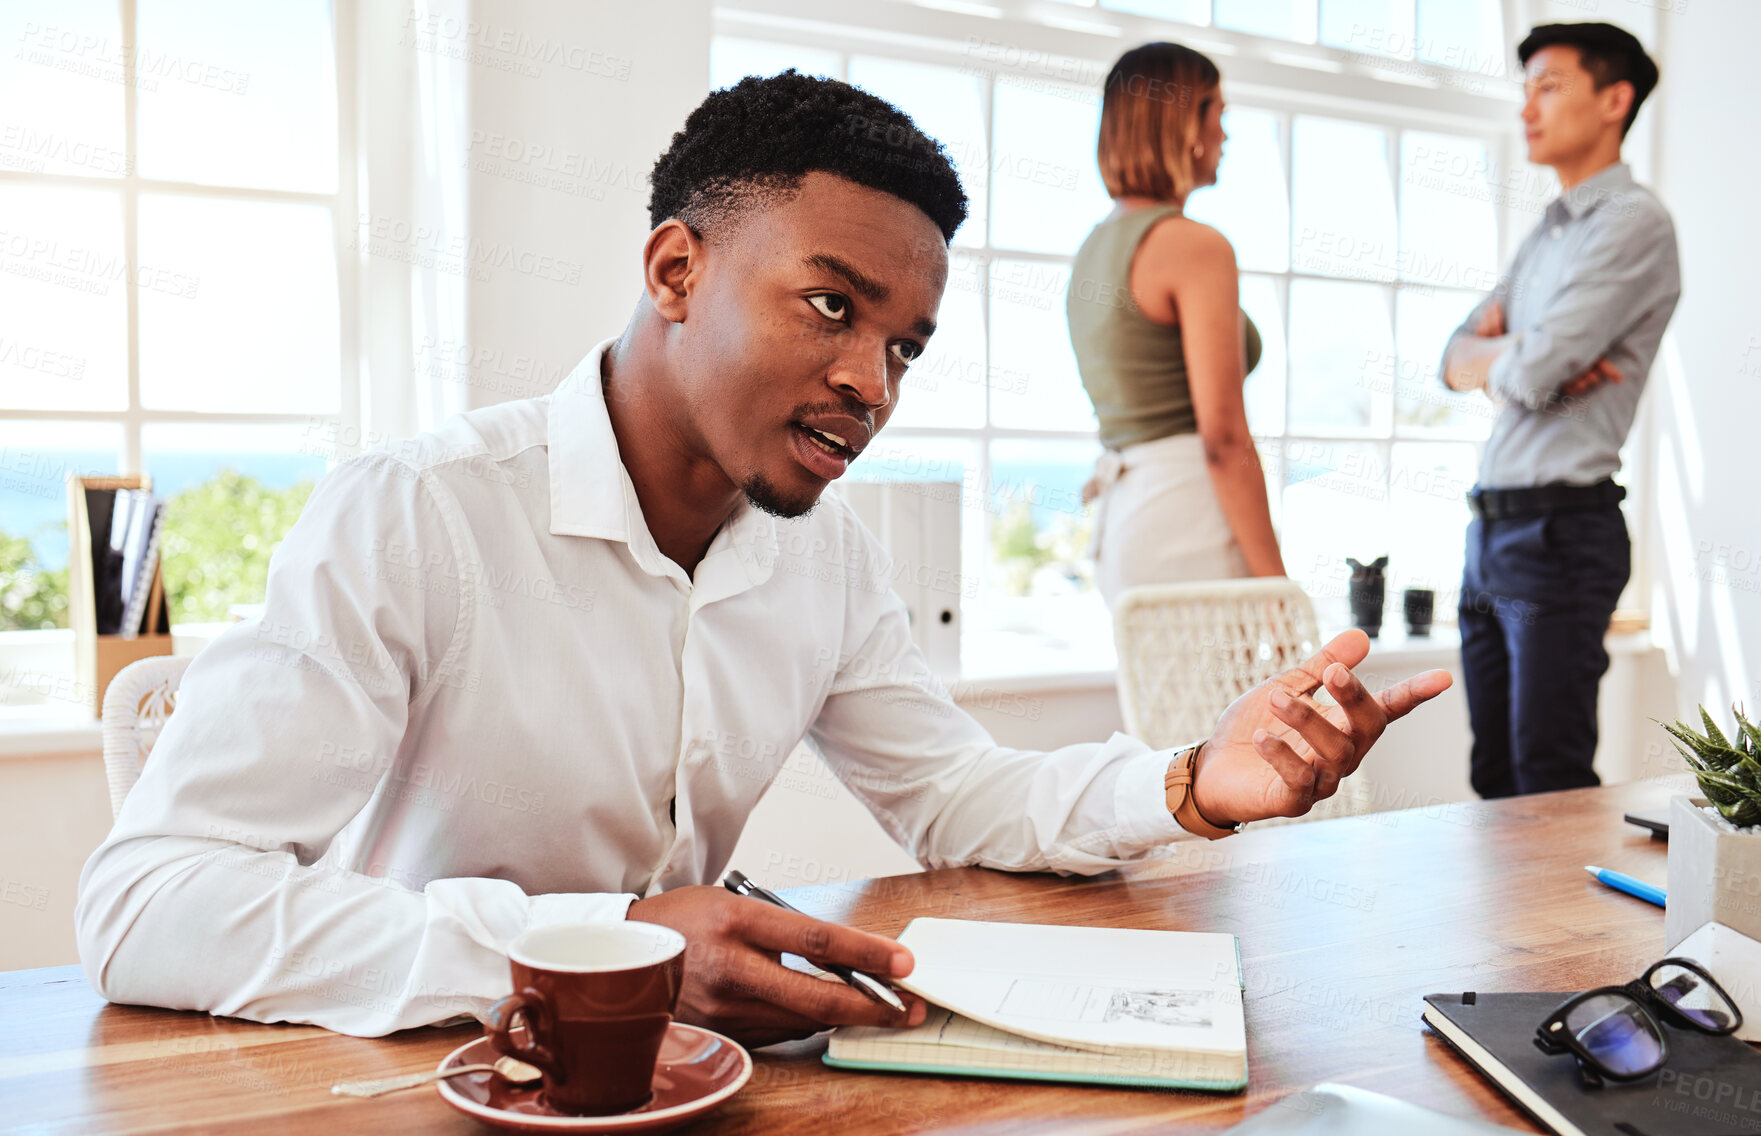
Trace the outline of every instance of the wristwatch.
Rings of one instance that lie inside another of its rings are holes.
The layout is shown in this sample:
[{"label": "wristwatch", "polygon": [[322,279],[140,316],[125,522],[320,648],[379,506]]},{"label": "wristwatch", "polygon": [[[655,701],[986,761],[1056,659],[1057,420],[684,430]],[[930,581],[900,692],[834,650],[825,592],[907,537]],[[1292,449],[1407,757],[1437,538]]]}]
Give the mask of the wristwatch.
[{"label": "wristwatch", "polygon": [[1191,790],[1196,756],[1204,742],[1189,745],[1177,752],[1171,762],[1164,778],[1167,807],[1181,826],[1195,835],[1214,840],[1234,834],[1245,826],[1238,824],[1231,828],[1218,827],[1204,820],[1196,806]]}]

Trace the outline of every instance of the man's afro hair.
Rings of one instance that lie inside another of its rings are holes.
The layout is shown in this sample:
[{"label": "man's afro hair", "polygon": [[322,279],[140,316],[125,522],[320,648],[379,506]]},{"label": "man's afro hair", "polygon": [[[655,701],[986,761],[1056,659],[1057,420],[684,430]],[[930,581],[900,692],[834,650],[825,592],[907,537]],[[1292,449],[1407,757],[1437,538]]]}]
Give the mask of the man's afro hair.
[{"label": "man's afro hair", "polygon": [[676,217],[704,236],[766,198],[795,191],[808,171],[824,171],[893,195],[923,210],[949,241],[968,213],[967,199],[952,163],[939,143],[919,130],[910,118],[887,101],[839,80],[800,75],[793,68],[771,77],[748,76],[731,87],[713,92],[692,112],[651,171],[650,227]]}]

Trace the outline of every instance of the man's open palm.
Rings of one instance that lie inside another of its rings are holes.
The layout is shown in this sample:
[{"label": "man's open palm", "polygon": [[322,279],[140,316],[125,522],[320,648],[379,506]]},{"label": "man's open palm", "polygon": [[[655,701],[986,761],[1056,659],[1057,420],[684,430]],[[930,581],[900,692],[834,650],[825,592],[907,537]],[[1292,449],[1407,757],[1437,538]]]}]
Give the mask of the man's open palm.
[{"label": "man's open palm", "polygon": [[[1306,813],[1316,801],[1334,794],[1341,779],[1354,771],[1388,724],[1450,687],[1453,678],[1443,669],[1424,672],[1373,695],[1350,669],[1368,657],[1369,639],[1360,629],[1341,633],[1305,663],[1265,681],[1236,700],[1223,712],[1211,737],[1198,754],[1193,792],[1201,816],[1216,825]],[[1320,705],[1311,695],[1324,687],[1336,704]]]}]

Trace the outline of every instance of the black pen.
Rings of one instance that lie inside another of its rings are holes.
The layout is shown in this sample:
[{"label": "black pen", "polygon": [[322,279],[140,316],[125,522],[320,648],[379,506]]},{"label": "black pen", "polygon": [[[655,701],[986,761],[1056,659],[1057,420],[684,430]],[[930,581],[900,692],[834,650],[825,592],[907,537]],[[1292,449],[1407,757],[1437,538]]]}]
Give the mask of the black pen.
[{"label": "black pen", "polygon": [[[815,963],[819,967],[875,1000],[884,1003],[901,1012],[906,1010],[905,1005],[887,985],[874,977],[846,966],[828,963],[823,965]],[[737,894],[766,902],[785,910],[805,914],[775,894],[763,888],[738,871],[730,871],[723,882],[725,888]]]}]

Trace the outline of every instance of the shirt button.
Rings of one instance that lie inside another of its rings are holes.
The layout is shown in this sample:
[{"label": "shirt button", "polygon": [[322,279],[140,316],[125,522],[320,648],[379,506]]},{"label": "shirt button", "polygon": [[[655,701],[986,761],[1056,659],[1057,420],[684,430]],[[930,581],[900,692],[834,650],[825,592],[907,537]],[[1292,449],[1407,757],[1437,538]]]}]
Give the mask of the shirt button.
[{"label": "shirt button", "polygon": [[1559,225],[1554,225],[1551,229],[1549,235],[1551,239],[1559,239],[1563,234],[1563,227]]}]

